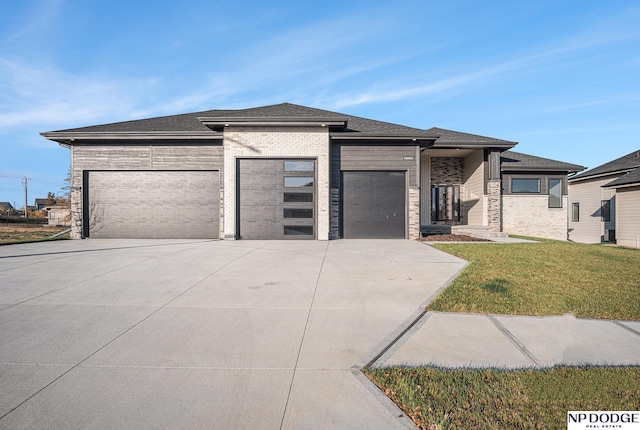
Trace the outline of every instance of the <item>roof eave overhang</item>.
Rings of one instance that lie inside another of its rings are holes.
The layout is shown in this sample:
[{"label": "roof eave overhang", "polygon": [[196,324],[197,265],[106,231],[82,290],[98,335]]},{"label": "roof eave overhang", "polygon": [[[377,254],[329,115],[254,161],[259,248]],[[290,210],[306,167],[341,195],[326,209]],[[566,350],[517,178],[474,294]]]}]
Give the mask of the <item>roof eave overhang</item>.
[{"label": "roof eave overhang", "polygon": [[376,141],[402,141],[412,143],[419,143],[432,145],[440,135],[412,133],[383,133],[361,132],[335,132],[330,134],[330,136],[333,141],[367,142]]},{"label": "roof eave overhang", "polygon": [[55,141],[64,146],[68,145],[72,145],[77,141],[98,141],[103,142],[107,141],[156,140],[211,140],[222,139],[222,134],[213,132],[208,131],[178,132],[165,131],[147,132],[49,132],[41,133],[42,136],[50,140]]},{"label": "roof eave overhang", "polygon": [[312,118],[300,117],[267,117],[263,118],[249,117],[198,117],[197,119],[204,125],[215,130],[220,130],[229,127],[328,127],[340,127],[345,128],[348,122],[347,118],[341,117],[316,117]]},{"label": "roof eave overhang", "polygon": [[578,172],[584,169],[571,169],[554,167],[546,166],[537,166],[517,167],[507,166],[501,165],[501,172],[525,172],[538,171],[557,172],[567,174]]},{"label": "roof eave overhang", "polygon": [[474,143],[466,142],[459,143],[457,142],[436,142],[433,148],[436,149],[488,149],[490,148],[506,150],[510,149],[517,145],[517,142],[511,142],[506,141],[502,142],[472,142]]},{"label": "roof eave overhang", "polygon": [[576,177],[573,177],[569,179],[572,181],[577,181],[584,180],[601,178],[601,177],[617,175],[625,174],[636,169],[640,166],[636,166],[630,168],[618,170],[617,171],[605,172],[599,174]]},{"label": "roof eave overhang", "polygon": [[616,188],[614,189],[625,188],[636,187],[640,186],[640,181],[633,181],[635,182],[631,182],[622,184],[609,184],[601,186],[604,188]]}]

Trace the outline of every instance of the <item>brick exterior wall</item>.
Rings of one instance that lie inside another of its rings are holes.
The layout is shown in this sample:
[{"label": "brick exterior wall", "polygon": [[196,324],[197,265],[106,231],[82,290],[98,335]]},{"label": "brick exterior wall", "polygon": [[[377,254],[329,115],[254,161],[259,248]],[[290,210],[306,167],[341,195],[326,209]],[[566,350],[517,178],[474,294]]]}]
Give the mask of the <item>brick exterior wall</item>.
[{"label": "brick exterior wall", "polygon": [[223,145],[224,151],[223,200],[221,204],[223,208],[223,239],[236,239],[236,158],[289,158],[296,157],[317,159],[316,168],[317,217],[316,236],[318,240],[328,240],[330,236],[330,220],[329,171],[329,140],[328,129],[316,127],[299,127],[295,128],[287,127],[229,127],[225,129]]},{"label": "brick exterior wall", "polygon": [[503,195],[503,217],[504,223],[503,230],[510,234],[515,234],[559,240],[567,240],[567,232],[568,200],[567,196],[563,196],[563,208],[548,208],[548,202],[549,198],[548,195]]}]

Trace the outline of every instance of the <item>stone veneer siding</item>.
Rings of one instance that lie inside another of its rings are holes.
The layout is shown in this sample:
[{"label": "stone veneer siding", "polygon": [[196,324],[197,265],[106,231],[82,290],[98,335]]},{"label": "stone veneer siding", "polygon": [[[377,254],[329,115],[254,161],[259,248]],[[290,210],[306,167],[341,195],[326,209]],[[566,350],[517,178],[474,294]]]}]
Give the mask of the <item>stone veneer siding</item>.
[{"label": "stone veneer siding", "polygon": [[411,239],[420,237],[420,189],[414,186],[410,186],[408,190],[408,238]]},{"label": "stone veneer siding", "polygon": [[510,234],[515,234],[559,240],[567,240],[567,232],[568,200],[567,196],[563,196],[563,208],[548,208],[549,195],[503,195],[503,219],[504,221],[503,230]]},{"label": "stone veneer siding", "polygon": [[431,199],[431,186],[440,185],[458,185],[460,188],[460,221],[431,221],[431,205],[425,207],[429,214],[428,218],[430,225],[451,225],[466,224],[463,216],[466,212],[463,199],[464,193],[464,164],[462,158],[450,157],[430,157],[430,186],[428,192],[429,202]]},{"label": "stone veneer siding", "polygon": [[445,157],[431,157],[431,185],[442,185],[446,184],[461,185],[464,183],[463,170],[463,158]]},{"label": "stone veneer siding", "polygon": [[71,212],[70,239],[81,239],[82,237],[83,209],[82,208],[82,193],[81,186],[77,185],[73,185],[70,191]]},{"label": "stone veneer siding", "polygon": [[501,186],[502,184],[500,180],[489,180],[487,184],[487,207],[488,227],[493,231],[499,232],[502,231],[502,221],[503,217],[502,208],[502,201]]},{"label": "stone veneer siding", "polygon": [[329,137],[327,128],[313,127],[229,127],[225,129],[223,145],[224,151],[223,200],[221,204],[223,208],[223,239],[234,240],[236,236],[236,159],[243,158],[316,158],[316,175],[317,181],[316,188],[317,202],[316,209],[317,213],[316,238],[320,240],[328,240],[330,235],[329,157]]}]

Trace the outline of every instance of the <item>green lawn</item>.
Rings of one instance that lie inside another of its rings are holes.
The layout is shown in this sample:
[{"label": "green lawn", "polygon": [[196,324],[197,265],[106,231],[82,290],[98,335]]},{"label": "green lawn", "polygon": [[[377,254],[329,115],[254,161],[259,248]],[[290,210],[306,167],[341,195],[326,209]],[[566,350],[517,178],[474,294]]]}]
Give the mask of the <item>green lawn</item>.
[{"label": "green lawn", "polygon": [[640,320],[640,250],[600,245],[589,245],[547,240],[537,243],[505,244],[435,244],[437,248],[471,262],[461,275],[429,306],[430,310],[438,311],[533,315],[556,315],[571,313],[579,317],[631,320]]},{"label": "green lawn", "polygon": [[482,370],[444,370],[418,368],[366,369],[366,374],[423,429],[526,429],[530,428],[567,429],[567,411],[625,410],[630,411],[640,410],[640,368],[568,368],[564,367],[537,371],[532,370],[512,371]]},{"label": "green lawn", "polygon": [[[631,320],[640,320],[640,250],[600,245],[588,245],[546,240],[540,243],[506,244],[436,244],[437,248],[471,262],[456,280],[429,305],[429,309],[437,311],[533,315],[556,315],[571,313],[579,317]],[[423,429],[521,429],[528,428],[565,429],[567,410],[640,410],[640,368],[557,368],[542,370],[505,371],[491,370],[446,370],[430,368],[401,368],[365,369],[365,373]]]}]

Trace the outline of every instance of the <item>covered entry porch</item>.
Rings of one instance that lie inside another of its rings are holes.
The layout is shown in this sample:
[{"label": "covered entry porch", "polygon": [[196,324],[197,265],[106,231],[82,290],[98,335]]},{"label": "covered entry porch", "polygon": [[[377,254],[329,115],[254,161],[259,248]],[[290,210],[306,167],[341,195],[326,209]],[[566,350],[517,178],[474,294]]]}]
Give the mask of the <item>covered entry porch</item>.
[{"label": "covered entry porch", "polygon": [[498,232],[502,231],[501,214],[500,150],[489,148],[426,148],[421,152],[420,169],[420,230],[422,234],[447,234],[472,228],[479,232],[484,231]]}]

